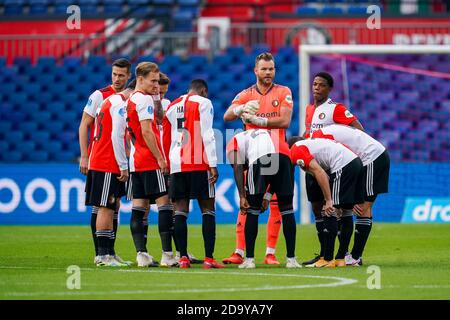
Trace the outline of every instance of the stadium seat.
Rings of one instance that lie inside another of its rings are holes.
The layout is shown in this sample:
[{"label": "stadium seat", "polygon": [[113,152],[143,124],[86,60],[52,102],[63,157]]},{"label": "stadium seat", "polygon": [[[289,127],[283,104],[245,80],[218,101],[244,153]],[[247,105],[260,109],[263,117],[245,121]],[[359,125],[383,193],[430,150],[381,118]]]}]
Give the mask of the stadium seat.
[{"label": "stadium seat", "polygon": [[11,130],[12,130],[12,123],[8,121],[0,121],[0,132],[3,133],[7,132]]},{"label": "stadium seat", "polygon": [[32,15],[42,15],[47,14],[48,10],[48,5],[49,7],[50,1],[48,0],[28,0],[29,6],[30,4],[30,9],[29,13]]},{"label": "stadium seat", "polygon": [[22,141],[21,143],[17,143],[13,145],[14,150],[21,152],[23,154],[25,154],[34,150],[36,146],[36,143],[33,141]]},{"label": "stadium seat", "polygon": [[6,154],[2,155],[2,158],[4,162],[16,163],[22,161],[23,159],[23,155],[21,152],[17,151],[10,151]]},{"label": "stadium seat", "polygon": [[49,159],[49,155],[47,151],[39,150],[41,151],[32,151],[28,153],[25,153],[25,158],[27,161],[36,162],[47,162]]},{"label": "stadium seat", "polygon": [[37,65],[38,66],[42,68],[47,68],[50,72],[52,67],[54,67],[56,63],[56,59],[54,57],[48,56],[42,56],[38,58]]},{"label": "stadium seat", "polygon": [[67,151],[61,151],[61,152],[54,154],[51,159],[52,160],[60,162],[65,162],[74,161],[76,157],[73,152]]},{"label": "stadium seat", "polygon": [[100,1],[98,0],[79,0],[77,1],[79,5],[96,5],[100,3]]},{"label": "stadium seat", "polygon": [[40,111],[38,112],[33,112],[31,115],[31,119],[37,123],[37,124],[46,126],[50,122],[52,118],[52,113],[49,111]]},{"label": "stadium seat", "polygon": [[36,131],[33,135],[33,140],[37,143],[41,145],[47,144],[50,140],[50,133],[46,131]]},{"label": "stadium seat", "polygon": [[158,5],[174,5],[176,1],[177,0],[152,0],[153,4]]},{"label": "stadium seat", "polygon": [[27,121],[23,122],[20,122],[18,126],[19,130],[26,134],[33,134],[37,131],[38,125],[38,123],[33,121]]},{"label": "stadium seat", "polygon": [[20,57],[15,57],[13,61],[14,65],[15,65],[19,67],[29,67],[31,65],[31,61],[30,57],[24,57],[18,56]]},{"label": "stadium seat", "polygon": [[303,6],[301,6],[297,8],[296,13],[299,14],[311,15],[315,15],[319,13],[319,10],[317,8],[313,7]]},{"label": "stadium seat", "polygon": [[15,83],[2,83],[2,85],[0,87],[0,93],[4,94],[5,96],[11,94],[11,92],[16,92],[17,87]]},{"label": "stadium seat", "polygon": [[76,123],[79,119],[78,112],[72,111],[64,111],[62,112],[58,112],[57,115],[57,120],[62,121],[62,122],[67,124]]},{"label": "stadium seat", "polygon": [[6,16],[11,15],[9,16],[14,16],[21,15],[23,11],[24,0],[5,0],[4,7],[4,15]]},{"label": "stadium seat", "polygon": [[245,50],[242,46],[231,46],[226,49],[228,55],[235,57],[242,57],[246,55]]},{"label": "stadium seat", "polygon": [[10,148],[9,147],[9,143],[5,141],[0,141],[0,154],[8,153]]},{"label": "stadium seat", "polygon": [[87,64],[91,66],[97,66],[95,65],[102,66],[107,64],[107,62],[106,57],[102,56],[91,55],[87,60]]},{"label": "stadium seat", "polygon": [[367,13],[367,8],[363,6],[349,6],[347,10],[347,13],[351,15],[366,15]]},{"label": "stadium seat", "polygon": [[177,3],[182,6],[198,6],[200,4],[200,0],[177,0]]},{"label": "stadium seat", "polygon": [[47,123],[46,123],[44,129],[54,136],[55,136],[59,137],[63,130],[64,124],[60,122],[52,121]]}]

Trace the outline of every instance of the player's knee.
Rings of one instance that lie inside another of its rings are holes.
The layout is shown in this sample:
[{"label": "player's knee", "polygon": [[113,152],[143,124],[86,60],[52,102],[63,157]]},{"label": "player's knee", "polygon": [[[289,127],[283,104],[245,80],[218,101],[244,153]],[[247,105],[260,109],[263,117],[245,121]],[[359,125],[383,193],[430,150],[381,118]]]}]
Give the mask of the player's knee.
[{"label": "player's knee", "polygon": [[293,209],[292,196],[279,196],[278,199],[278,204],[281,216],[282,215],[293,213]]},{"label": "player's knee", "polygon": [[211,210],[207,209],[202,211],[202,215],[209,215],[215,217],[216,214],[214,210]]},{"label": "player's knee", "polygon": [[261,210],[256,208],[252,208],[252,207],[248,209],[247,210],[247,214],[258,215],[262,214],[261,213]]},{"label": "player's knee", "polygon": [[323,203],[321,202],[312,202],[312,209],[316,220],[319,219],[319,221],[322,217],[322,211]]},{"label": "player's knee", "polygon": [[174,209],[174,208],[173,204],[166,204],[158,206],[158,213],[160,213],[168,211],[172,212]]},{"label": "player's knee", "polygon": [[351,216],[349,217],[353,216],[353,209],[342,209],[342,213],[341,217],[347,217]]},{"label": "player's knee", "polygon": [[182,211],[175,211],[175,214],[174,212],[175,219],[178,217],[183,216],[187,218],[189,213],[190,212]]}]

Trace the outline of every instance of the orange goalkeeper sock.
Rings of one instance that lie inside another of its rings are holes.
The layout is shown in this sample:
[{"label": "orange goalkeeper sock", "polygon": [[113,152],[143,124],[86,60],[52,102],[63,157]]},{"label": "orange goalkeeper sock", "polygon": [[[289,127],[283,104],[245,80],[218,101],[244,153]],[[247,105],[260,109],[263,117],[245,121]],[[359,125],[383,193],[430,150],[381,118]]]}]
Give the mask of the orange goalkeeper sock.
[{"label": "orange goalkeeper sock", "polygon": [[245,234],[244,229],[245,231],[246,216],[240,212],[239,212],[237,220],[236,229],[236,249],[241,249],[239,250],[245,251],[246,244],[245,243]]},{"label": "orange goalkeeper sock", "polygon": [[266,247],[275,249],[278,240],[280,228],[282,223],[282,220],[277,201],[270,201],[270,212],[267,224],[266,241]]}]

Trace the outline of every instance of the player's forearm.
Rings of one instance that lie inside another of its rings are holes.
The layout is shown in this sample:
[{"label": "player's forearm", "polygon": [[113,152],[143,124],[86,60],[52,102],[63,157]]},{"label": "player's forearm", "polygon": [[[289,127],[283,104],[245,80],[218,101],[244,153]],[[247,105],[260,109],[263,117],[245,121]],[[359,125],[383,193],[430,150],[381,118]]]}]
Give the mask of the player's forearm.
[{"label": "player's forearm", "polygon": [[215,141],[214,132],[212,128],[210,128],[206,130],[201,132],[203,138],[203,142],[208,162],[208,164],[212,167],[216,167],[217,165],[217,158]]},{"label": "player's forearm", "polygon": [[238,191],[241,198],[246,196],[245,192],[244,179],[244,174],[243,165],[239,164],[234,164],[236,165],[233,165],[234,176]]},{"label": "player's forearm", "polygon": [[271,118],[268,118],[267,125],[268,128],[275,128],[286,129],[289,127],[291,120],[290,118],[282,117],[275,117]]},{"label": "player's forearm", "polygon": [[237,105],[231,105],[227,110],[224,115],[223,119],[227,122],[229,121],[233,121],[239,118],[242,113],[243,109],[243,106]]},{"label": "player's forearm", "polygon": [[155,118],[156,122],[158,125],[162,124],[162,121],[164,116],[164,112],[163,110],[161,101],[159,93],[155,95],[152,95],[152,98],[154,106]]},{"label": "player's forearm", "polygon": [[121,132],[118,132],[118,130],[113,129],[111,138],[112,140],[113,149],[116,161],[121,171],[122,170],[127,170],[128,168],[128,164],[125,145],[124,137],[125,135],[125,131]]},{"label": "player's forearm", "polygon": [[330,201],[332,200],[331,196],[331,192],[329,184],[329,179],[327,174],[323,171],[315,170],[314,173],[314,175],[321,189],[323,194],[326,201]]},{"label": "player's forearm", "polygon": [[79,138],[80,152],[80,156],[83,157],[87,157],[88,155],[88,129],[86,125],[82,122],[80,125],[79,130]]},{"label": "player's forearm", "polygon": [[146,144],[155,158],[158,160],[163,158],[163,157],[157,145],[156,137],[151,129],[143,129],[142,132],[143,137]]}]

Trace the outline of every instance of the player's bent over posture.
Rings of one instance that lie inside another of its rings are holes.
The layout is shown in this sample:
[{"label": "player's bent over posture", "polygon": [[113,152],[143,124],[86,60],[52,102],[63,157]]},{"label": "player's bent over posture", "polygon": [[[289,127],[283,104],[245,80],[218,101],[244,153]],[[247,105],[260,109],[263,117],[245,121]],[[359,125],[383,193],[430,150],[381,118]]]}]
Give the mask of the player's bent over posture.
[{"label": "player's bent over posture", "polygon": [[[255,268],[254,251],[258,230],[258,218],[261,213],[264,195],[268,187],[277,194],[278,204],[282,219],[283,231],[286,242],[287,256],[286,268],[298,268],[302,266],[296,261],[295,254],[296,226],[292,200],[294,187],[293,168],[288,156],[280,152],[280,149],[287,148],[286,141],[279,141],[279,137],[276,133],[263,129],[250,129],[235,136],[229,143],[227,147],[227,156],[233,167],[235,179],[239,193],[240,201],[240,210],[248,215],[245,227],[246,258],[238,268]],[[248,192],[246,192],[244,185],[244,163],[248,163],[248,173],[246,184]]]},{"label": "player's bent over posture", "polygon": [[[355,204],[360,204],[364,202],[363,187],[363,166],[359,157],[346,147],[339,143],[328,139],[310,139],[304,140],[300,137],[294,137],[290,139],[291,151],[291,159],[293,163],[299,165],[302,169],[315,178],[320,188],[319,190],[315,190],[315,198],[324,200],[325,203],[322,209],[322,216],[324,223],[324,233],[323,240],[324,256],[309,267],[328,267],[345,266],[344,256],[333,259],[334,251],[334,245],[338,230],[337,212],[336,208],[344,210],[351,210]],[[338,253],[346,252],[341,247]]]},{"label": "player's bent over posture", "polygon": [[[325,138],[334,140],[343,144],[352,150],[362,160],[364,173],[364,204],[355,206],[354,211],[356,215],[354,245],[351,254],[345,255],[345,261],[347,265],[359,266],[362,265],[362,254],[372,227],[372,208],[378,194],[388,192],[388,186],[390,162],[388,153],[385,147],[380,143],[369,135],[362,131],[348,126],[334,124],[323,128],[313,133],[312,138]],[[345,253],[347,249],[343,248],[341,255]],[[352,215],[350,212],[350,217],[352,220]]]}]

